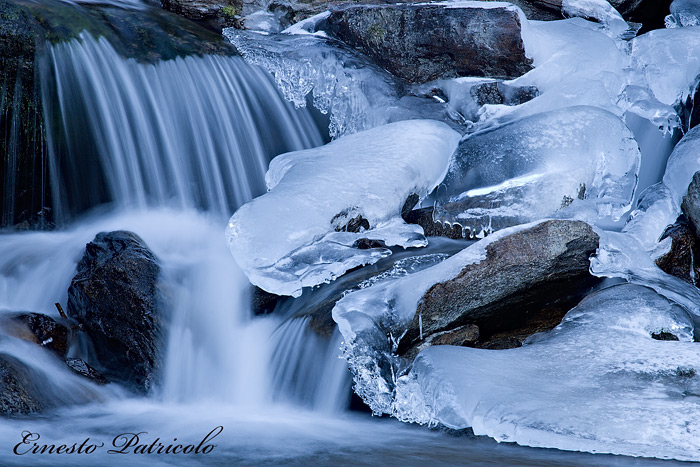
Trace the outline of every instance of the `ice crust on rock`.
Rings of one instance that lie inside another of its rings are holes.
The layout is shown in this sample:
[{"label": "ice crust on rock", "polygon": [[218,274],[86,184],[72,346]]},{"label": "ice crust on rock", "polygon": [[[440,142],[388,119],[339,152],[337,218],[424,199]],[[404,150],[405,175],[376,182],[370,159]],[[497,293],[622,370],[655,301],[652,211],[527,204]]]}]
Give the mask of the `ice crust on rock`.
[{"label": "ice crust on rock", "polygon": [[[448,346],[431,347],[418,354],[410,374],[399,378],[392,410],[403,420],[423,423],[438,422],[452,428],[472,427],[475,434],[531,446],[689,460],[700,460],[700,377],[699,372],[700,346],[693,342],[693,324],[686,311],[647,288],[635,285],[618,285],[598,292],[588,297],[566,315],[562,323],[551,331],[533,336],[521,348],[498,351]],[[669,332],[678,338],[678,342],[653,340],[652,333]]]},{"label": "ice crust on rock", "polygon": [[284,97],[299,108],[307,105],[307,95],[311,96],[314,107],[330,117],[329,135],[336,137],[372,128],[390,121],[386,110],[399,99],[398,85],[393,77],[352,51],[346,49],[339,43],[318,35],[306,34],[275,34],[265,35],[229,28],[222,32],[226,38],[234,44],[248,62],[260,66],[272,74]]},{"label": "ice crust on rock", "polygon": [[670,6],[670,14],[665,19],[665,24],[667,28],[672,28],[694,26],[700,26],[700,2],[697,0],[674,0]]},{"label": "ice crust on rock", "polygon": [[604,25],[610,32],[613,37],[617,37],[626,32],[629,28],[627,23],[616,9],[606,0],[562,0],[562,12],[570,16],[578,16],[588,18],[594,18]]},{"label": "ice crust on rock", "polygon": [[694,173],[700,170],[700,127],[694,127],[685,135],[675,147],[668,160],[665,173],[663,177],[663,183],[670,189],[675,205],[680,207],[683,198],[686,194]]},{"label": "ice crust on rock", "polygon": [[392,384],[409,362],[394,356],[398,343],[414,316],[419,302],[429,288],[436,284],[456,277],[465,266],[486,260],[486,246],[506,236],[538,224],[538,222],[501,230],[469,246],[460,252],[432,267],[410,275],[387,281],[348,294],[337,302],[332,312],[333,318],[344,338],[344,356],[348,361],[355,378],[355,390],[376,414],[392,413]]},{"label": "ice crust on rock", "polygon": [[496,128],[469,135],[461,143],[452,161],[447,175],[437,192],[434,217],[436,221],[460,225],[473,236],[482,236],[498,229],[556,215],[595,222],[600,218],[617,219],[630,208],[636,186],[641,156],[636,142],[630,130],[617,116],[595,107],[578,106],[534,115]]},{"label": "ice crust on rock", "polygon": [[647,188],[640,196],[636,209],[630,213],[630,218],[623,228],[622,232],[636,239],[646,251],[652,252],[655,256],[666,252],[657,251],[659,247],[659,240],[667,227],[675,222],[680,213],[680,205],[673,202],[671,191],[662,181]]},{"label": "ice crust on rock", "polygon": [[[427,245],[420,226],[405,224],[399,215],[408,195],[415,194],[424,197],[443,179],[450,158],[461,136],[443,123],[427,120],[410,120],[393,123],[344,137],[319,148],[283,154],[272,160],[266,178],[269,192],[242,206],[230,219],[226,233],[230,250],[252,283],[267,291],[281,295],[300,296],[302,287],[315,285],[332,280],[349,269],[374,262],[392,252],[386,248],[358,249],[352,245],[361,238],[383,241],[387,246],[417,247]],[[353,219],[359,231],[343,231]]]},{"label": "ice crust on rock", "polygon": [[700,27],[688,27],[684,28],[654,30],[636,38],[631,41],[631,51],[632,65],[642,73],[645,80],[645,84],[653,93],[656,98],[663,104],[672,105],[685,101],[691,94],[697,85],[698,77],[700,73],[700,56],[696,53],[700,46]]}]

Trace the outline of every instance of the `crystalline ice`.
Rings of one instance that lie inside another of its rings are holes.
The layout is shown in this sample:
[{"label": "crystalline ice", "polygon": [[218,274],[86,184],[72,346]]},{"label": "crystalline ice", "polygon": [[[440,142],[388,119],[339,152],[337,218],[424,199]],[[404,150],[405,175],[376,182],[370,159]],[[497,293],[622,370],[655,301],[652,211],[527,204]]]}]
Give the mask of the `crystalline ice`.
[{"label": "crystalline ice", "polygon": [[572,16],[578,16],[597,19],[601,23],[609,30],[612,37],[618,37],[627,31],[629,27],[618,11],[613,8],[607,0],[562,0],[562,11],[566,14]]},{"label": "crystalline ice", "polygon": [[287,99],[299,107],[305,106],[307,95],[312,93],[314,106],[322,112],[330,115],[330,135],[334,137],[368,129],[389,122],[387,108],[399,99],[395,78],[335,41],[317,35],[305,34],[277,34],[265,35],[229,28],[224,30],[224,36],[234,44],[248,62],[263,67],[274,76],[277,85]]},{"label": "crystalline ice", "polygon": [[427,195],[443,179],[450,158],[461,136],[443,123],[427,120],[410,120],[390,124],[344,137],[319,148],[280,155],[272,161],[266,179],[270,192],[241,207],[232,217],[227,228],[227,238],[232,254],[252,283],[272,293],[298,296],[303,286],[312,286],[331,280],[353,267],[374,262],[392,252],[386,248],[360,249],[352,247],[356,240],[367,238],[384,241],[387,246],[398,245],[405,247],[426,246],[420,226],[405,224],[399,217],[402,206],[410,194]]},{"label": "crystalline ice", "polygon": [[529,228],[535,224],[528,224],[502,230],[475,243],[433,267],[397,279],[385,281],[373,286],[350,293],[337,302],[332,312],[335,321],[345,340],[344,356],[348,361],[355,378],[355,390],[372,409],[376,413],[391,413],[393,383],[407,363],[392,354],[392,346],[397,344],[413,317],[419,302],[427,290],[435,284],[455,277],[467,265],[477,263],[486,258],[486,247],[496,240],[520,230]]},{"label": "crystalline ice", "polygon": [[672,194],[674,202],[679,208],[683,198],[686,194],[694,173],[700,170],[700,127],[693,127],[681,140],[676,146],[668,160],[665,173],[663,179],[664,184],[669,188]]},{"label": "crystalline ice", "polygon": [[641,195],[636,209],[631,212],[629,220],[621,231],[638,240],[645,250],[653,252],[659,248],[659,240],[668,225],[673,224],[680,213],[678,205],[674,203],[671,192],[664,183],[660,182],[647,188]]},{"label": "crystalline ice", "polygon": [[689,27],[685,28],[654,30],[636,38],[631,41],[631,56],[635,67],[642,71],[648,86],[659,101],[664,104],[671,105],[685,101],[695,88],[700,74],[700,56],[696,53],[700,46],[700,27]]},{"label": "crystalline ice", "polygon": [[[417,356],[410,374],[399,379],[393,409],[403,420],[423,422],[436,421],[453,428],[472,427],[476,435],[487,435],[497,440],[542,447],[693,460],[700,460],[700,374],[700,346],[693,342],[693,324],[686,311],[647,288],[634,285],[620,285],[603,290],[588,297],[566,315],[561,325],[549,332],[533,336],[521,348],[497,351],[448,346],[430,347]],[[651,335],[659,337],[673,334],[678,342],[654,340]]]},{"label": "crystalline ice", "polygon": [[700,2],[697,0],[674,0],[670,6],[670,12],[671,14],[666,17],[665,22],[667,28],[685,27],[692,26],[700,26]]},{"label": "crystalline ice", "polygon": [[492,129],[473,134],[463,140],[450,166],[449,172],[437,192],[434,218],[438,221],[460,225],[474,235],[479,236],[508,226],[529,222],[559,213],[563,217],[579,218],[588,216],[587,211],[594,207],[594,217],[617,219],[630,208],[636,186],[640,160],[639,149],[630,131],[618,117],[598,108],[578,106],[536,115]]}]

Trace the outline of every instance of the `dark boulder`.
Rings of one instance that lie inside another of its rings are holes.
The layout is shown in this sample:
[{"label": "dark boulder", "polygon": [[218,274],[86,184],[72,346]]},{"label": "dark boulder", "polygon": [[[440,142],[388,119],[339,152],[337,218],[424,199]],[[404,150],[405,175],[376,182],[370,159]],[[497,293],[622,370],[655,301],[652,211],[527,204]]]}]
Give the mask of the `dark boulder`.
[{"label": "dark boulder", "polygon": [[0,354],[0,414],[5,416],[10,415],[22,415],[41,411],[48,406],[43,400],[37,385],[39,384],[36,376],[30,368],[15,358],[5,354]]},{"label": "dark boulder", "polygon": [[598,280],[589,274],[589,258],[598,248],[599,237],[588,224],[578,221],[551,220],[542,222],[530,228],[516,232],[494,241],[486,247],[486,258],[478,263],[468,265],[454,278],[431,287],[422,298],[415,315],[399,345],[399,354],[405,354],[435,334],[473,324],[479,326],[479,347],[494,348],[505,348],[514,346],[529,334],[554,327],[562,318]]},{"label": "dark boulder", "polygon": [[522,40],[520,19],[516,11],[507,7],[487,8],[446,7],[439,4],[399,4],[395,5],[355,5],[333,10],[323,27],[328,33],[347,44],[360,50],[389,72],[410,82],[425,82],[437,79],[464,76],[485,76],[497,78],[512,78],[522,75],[531,69],[531,60],[526,57]]},{"label": "dark boulder", "polygon": [[685,216],[680,216],[676,223],[668,227],[660,239],[671,238],[671,248],[669,252],[655,260],[656,265],[665,272],[682,280],[696,286],[700,285],[700,267],[698,255],[698,242],[692,227],[687,222]]},{"label": "dark boulder", "polygon": [[9,316],[5,325],[6,332],[16,337],[30,341],[47,348],[61,358],[64,358],[68,350],[69,340],[69,328],[65,325],[44,314],[36,313],[20,313],[18,314]]},{"label": "dark boulder", "polygon": [[68,315],[78,321],[92,341],[97,359],[105,369],[105,376],[110,380],[127,384],[142,392],[146,392],[152,385],[160,366],[159,347],[162,330],[162,318],[158,310],[159,295],[157,281],[160,270],[157,259],[140,238],[133,233],[124,231],[98,234],[92,242],[87,244],[85,253],[78,265],[77,274],[72,280],[68,293]]}]

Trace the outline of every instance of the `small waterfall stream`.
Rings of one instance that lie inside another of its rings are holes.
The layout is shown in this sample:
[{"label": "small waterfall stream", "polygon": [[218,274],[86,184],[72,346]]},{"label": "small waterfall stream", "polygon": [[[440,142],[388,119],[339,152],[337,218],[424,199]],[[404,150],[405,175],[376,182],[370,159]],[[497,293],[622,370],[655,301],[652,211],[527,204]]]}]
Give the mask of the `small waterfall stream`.
[{"label": "small waterfall stream", "polygon": [[[121,57],[107,40],[83,33],[80,39],[52,46],[42,69],[43,93],[51,151],[50,160],[56,221],[66,230],[6,235],[0,245],[0,311],[33,311],[58,316],[53,303],[67,301],[67,290],[85,246],[100,231],[127,229],[139,234],[159,258],[162,268],[160,282],[166,296],[168,329],[162,380],[153,397],[168,403],[188,403],[206,401],[260,408],[276,400],[332,409],[345,406],[349,383],[344,361],[337,359],[338,338],[329,343],[315,336],[305,336],[299,322],[285,323],[277,316],[251,318],[248,282],[227,250],[222,227],[233,209],[264,191],[264,176],[269,160],[277,154],[321,145],[325,141],[308,110],[295,108],[281,98],[269,74],[246,63],[240,57],[212,56],[179,58],[150,65]],[[74,390],[79,381],[68,373],[53,369],[48,375],[59,393]],[[320,385],[335,386],[334,392],[311,390],[318,402],[309,401],[307,389]],[[105,203],[110,204],[76,221],[74,216]],[[116,397],[108,391],[92,390],[102,399]],[[304,372],[290,377],[301,366],[306,365]]]}]

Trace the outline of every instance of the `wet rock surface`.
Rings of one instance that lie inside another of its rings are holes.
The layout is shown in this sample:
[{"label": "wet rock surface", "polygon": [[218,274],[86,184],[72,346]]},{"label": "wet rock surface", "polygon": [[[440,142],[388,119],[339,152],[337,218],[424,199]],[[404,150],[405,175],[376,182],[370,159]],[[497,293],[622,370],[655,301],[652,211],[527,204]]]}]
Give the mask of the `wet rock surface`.
[{"label": "wet rock surface", "polygon": [[499,78],[512,78],[522,75],[531,69],[531,60],[525,57],[518,14],[514,10],[506,8],[447,8],[440,4],[407,5],[360,5],[334,9],[322,27],[330,34],[349,45],[360,50],[389,72],[410,82],[420,83],[442,78],[465,76],[485,76]]},{"label": "wet rock surface", "polygon": [[105,375],[109,380],[124,383],[138,391],[146,393],[151,387],[160,367],[159,347],[162,331],[162,318],[158,309],[159,295],[157,281],[160,270],[156,257],[136,234],[124,231],[98,234],[92,242],[87,244],[85,254],[78,264],[77,273],[71,282],[68,294],[68,315],[78,321],[93,342],[97,360],[105,367]]}]

